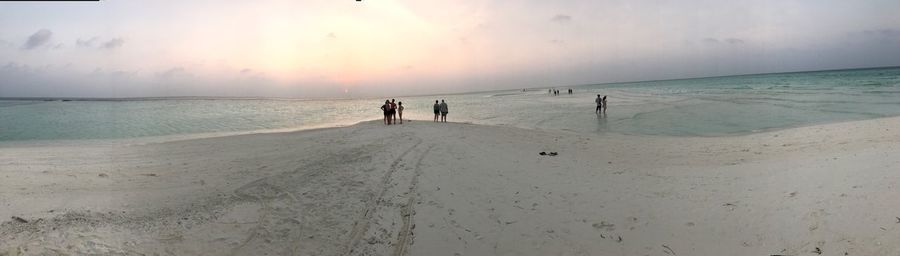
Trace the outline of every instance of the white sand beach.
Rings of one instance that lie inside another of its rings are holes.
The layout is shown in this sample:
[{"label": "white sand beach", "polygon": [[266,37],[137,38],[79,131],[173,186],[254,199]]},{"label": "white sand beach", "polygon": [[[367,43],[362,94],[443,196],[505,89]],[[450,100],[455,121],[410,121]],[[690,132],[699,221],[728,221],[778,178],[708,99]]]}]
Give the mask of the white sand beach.
[{"label": "white sand beach", "polygon": [[[900,117],[795,128],[733,137],[663,137],[585,134],[456,123],[410,122],[389,127],[376,120],[347,127],[285,133],[259,134],[141,144],[9,145],[0,147],[0,255],[87,254],[234,255],[819,255],[899,255],[900,193]],[[538,152],[558,152],[558,156],[541,156]]]}]

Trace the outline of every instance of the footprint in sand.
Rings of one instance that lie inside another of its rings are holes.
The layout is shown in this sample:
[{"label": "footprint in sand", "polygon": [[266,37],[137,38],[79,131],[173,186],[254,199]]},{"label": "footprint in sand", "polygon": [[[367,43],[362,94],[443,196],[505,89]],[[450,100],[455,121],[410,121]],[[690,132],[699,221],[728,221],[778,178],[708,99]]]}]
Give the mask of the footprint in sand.
[{"label": "footprint in sand", "polygon": [[614,231],[615,229],[615,225],[610,223],[604,222],[606,221],[602,221],[599,223],[593,223],[592,226],[593,227],[596,229],[603,229],[607,231]]}]

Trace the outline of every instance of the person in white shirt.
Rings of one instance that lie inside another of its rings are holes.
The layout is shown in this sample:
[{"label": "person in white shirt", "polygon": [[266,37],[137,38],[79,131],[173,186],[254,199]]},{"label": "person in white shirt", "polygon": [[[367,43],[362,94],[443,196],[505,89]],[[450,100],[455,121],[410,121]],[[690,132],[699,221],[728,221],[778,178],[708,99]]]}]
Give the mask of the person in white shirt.
[{"label": "person in white shirt", "polygon": [[449,111],[448,106],[444,100],[442,99],[439,108],[440,106],[441,118],[441,122],[446,122],[446,115],[447,115]]},{"label": "person in white shirt", "polygon": [[403,122],[402,116],[404,108],[402,104],[402,102],[398,102],[398,109],[399,123],[402,124]]},{"label": "person in white shirt", "polygon": [[602,110],[605,115],[605,113],[606,112],[608,105],[607,100],[607,96],[605,95],[604,95],[601,101],[602,101]]}]

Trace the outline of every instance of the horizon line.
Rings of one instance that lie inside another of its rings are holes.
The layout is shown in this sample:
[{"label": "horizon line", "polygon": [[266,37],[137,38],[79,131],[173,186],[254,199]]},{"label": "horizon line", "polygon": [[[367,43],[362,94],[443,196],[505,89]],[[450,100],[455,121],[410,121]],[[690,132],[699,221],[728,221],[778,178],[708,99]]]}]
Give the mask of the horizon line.
[{"label": "horizon line", "polygon": [[[55,101],[119,101],[162,100],[182,99],[189,100],[292,100],[303,101],[326,100],[355,100],[372,99],[386,97],[416,97],[471,94],[515,90],[520,89],[496,89],[492,90],[457,92],[439,93],[418,94],[391,96],[368,96],[355,98],[327,97],[310,97],[306,98],[292,97],[260,96],[200,96],[196,95],[168,96],[124,97],[77,97],[53,96],[49,97],[39,96],[9,97],[0,97],[0,100],[32,100]],[[529,87],[519,88],[526,90],[535,89],[566,88],[596,85],[607,85],[637,83],[672,81],[718,78],[764,75],[806,73],[861,70],[874,69],[879,69],[900,68],[900,66],[875,66],[873,67],[865,67],[791,71],[760,73],[749,73],[715,76],[693,77],[662,79],[640,80],[596,83],[572,84],[566,85]]]}]

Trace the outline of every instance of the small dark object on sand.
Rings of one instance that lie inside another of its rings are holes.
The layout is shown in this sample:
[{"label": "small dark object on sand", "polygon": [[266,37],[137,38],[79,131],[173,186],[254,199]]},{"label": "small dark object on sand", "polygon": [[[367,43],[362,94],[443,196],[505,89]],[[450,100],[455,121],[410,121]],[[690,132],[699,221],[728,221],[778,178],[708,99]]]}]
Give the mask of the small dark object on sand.
[{"label": "small dark object on sand", "polygon": [[548,154],[545,152],[541,152],[538,154],[543,156]]},{"label": "small dark object on sand", "polygon": [[549,155],[552,156],[556,156],[559,154],[556,152],[550,152]]},{"label": "small dark object on sand", "polygon": [[663,251],[666,252],[667,254],[676,255],[674,251],[675,250],[673,250],[668,246],[664,244],[662,246],[663,248],[669,250],[667,251]]},{"label": "small dark object on sand", "polygon": [[11,218],[16,221],[23,223],[28,223],[28,221],[20,217],[16,216],[12,216]]},{"label": "small dark object on sand", "polygon": [[821,249],[819,247],[815,247],[815,250],[813,252],[820,255],[823,253]]},{"label": "small dark object on sand", "polygon": [[900,217],[894,217],[897,219],[897,223],[900,223]]}]

